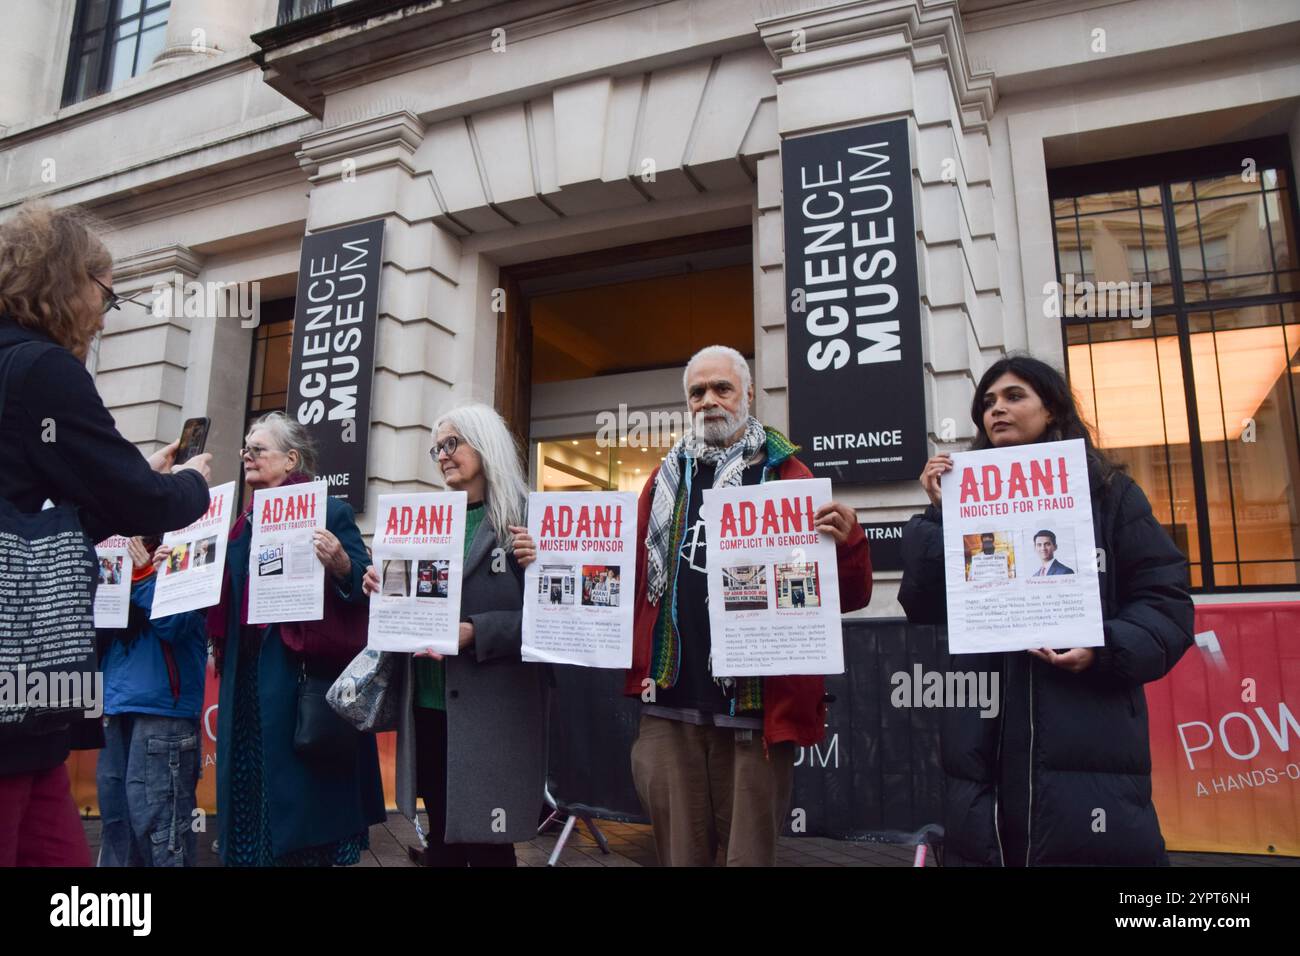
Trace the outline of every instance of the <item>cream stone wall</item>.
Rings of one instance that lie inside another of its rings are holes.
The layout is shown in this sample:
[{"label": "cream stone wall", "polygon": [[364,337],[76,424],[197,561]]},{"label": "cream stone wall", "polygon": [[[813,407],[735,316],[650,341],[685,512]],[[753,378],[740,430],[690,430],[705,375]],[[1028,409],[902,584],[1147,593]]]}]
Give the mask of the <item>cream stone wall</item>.
[{"label": "cream stone wall", "polygon": [[[421,18],[418,30],[391,16],[339,27],[251,58],[253,34],[275,25],[276,0],[173,0],[166,58],[116,91],[60,109],[73,1],[13,0],[0,43],[0,216],[28,197],[84,204],[107,222],[120,292],[149,291],[160,280],[260,282],[263,300],[292,294],[303,233],[382,217],[385,227],[367,495],[436,486],[427,433],[438,413],[456,401],[494,399],[498,315],[491,306],[502,266],[742,225],[753,227],[756,412],[778,428],[788,425],[780,145],[782,138],[898,118],[908,120],[928,418],[935,449],[961,448],[973,432],[967,412],[976,380],[991,361],[1014,348],[1062,361],[1059,323],[1043,316],[1043,285],[1055,277],[1045,171],[1054,167],[1283,132],[1300,155],[1300,8],[1291,0],[1040,0],[992,5],[943,0],[630,0],[419,3],[402,13]],[[112,315],[93,364],[101,390],[125,434],[147,450],[173,437],[185,416],[211,415],[219,479],[235,476],[253,331],[230,317],[189,318],[127,307]],[[594,384],[578,399],[572,386],[541,386],[533,396],[538,435],[556,434],[622,401],[651,407],[672,399],[658,375]],[[917,483],[907,482],[836,489],[864,520],[902,520],[925,503]],[[896,574],[881,573],[869,615],[897,615]]]}]

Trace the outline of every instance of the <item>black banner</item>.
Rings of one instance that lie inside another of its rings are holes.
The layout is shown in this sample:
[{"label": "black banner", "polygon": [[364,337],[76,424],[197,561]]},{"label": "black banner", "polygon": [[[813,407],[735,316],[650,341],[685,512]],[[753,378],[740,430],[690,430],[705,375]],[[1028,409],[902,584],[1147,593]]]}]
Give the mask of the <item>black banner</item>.
[{"label": "black banner", "polygon": [[328,481],[331,495],[345,498],[358,514],[365,509],[366,470],[383,230],[383,219],[311,234],[304,238],[300,259],[286,413],[308,428],[319,449],[318,477]]},{"label": "black banner", "polygon": [[[786,819],[786,834],[910,843],[941,822],[942,774],[939,762],[939,709],[892,706],[896,675],[935,670],[945,658],[934,628],[897,621],[846,620],[843,625],[846,672],[826,678],[826,693],[831,696],[823,742],[796,752],[791,814]],[[552,693],[548,771],[550,793],[567,809],[625,822],[647,822],[632,780],[630,750],[638,731],[641,700],[623,696],[624,671],[555,665],[556,690]]]},{"label": "black banner", "polygon": [[782,143],[783,199],[787,293],[788,390],[791,438],[803,447],[800,457],[817,476],[855,483],[916,479],[928,457],[911,169],[907,120],[894,121],[788,139]]}]

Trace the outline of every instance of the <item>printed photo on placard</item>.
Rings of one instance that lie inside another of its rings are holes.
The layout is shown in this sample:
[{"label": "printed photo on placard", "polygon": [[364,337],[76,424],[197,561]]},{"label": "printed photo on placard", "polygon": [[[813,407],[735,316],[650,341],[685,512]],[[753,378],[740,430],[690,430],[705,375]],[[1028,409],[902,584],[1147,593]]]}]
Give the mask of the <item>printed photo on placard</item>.
[{"label": "printed photo on placard", "polygon": [[279,542],[267,544],[258,551],[258,576],[265,577],[281,575],[285,574],[285,545]]},{"label": "printed photo on placard", "polygon": [[410,594],[411,576],[411,560],[390,559],[382,562],[381,567],[381,597],[406,597]]},{"label": "printed photo on placard", "polygon": [[544,565],[541,569],[539,580],[538,595],[539,603],[553,605],[572,605],[574,601],[574,586],[577,569],[571,565]]},{"label": "printed photo on placard", "polygon": [[1037,583],[1044,583],[1047,579],[1075,575],[1078,562],[1075,555],[1073,537],[1068,528],[1043,527],[1023,534],[1023,553],[1034,557],[1023,559],[1021,567],[1021,576]]},{"label": "printed photo on placard", "polygon": [[112,586],[120,583],[123,575],[123,558],[119,556],[100,558],[99,563],[98,584]]},{"label": "printed photo on placard", "polygon": [[596,565],[582,565],[582,605],[589,607],[617,607],[619,603],[619,582],[620,568],[616,566]]},{"label": "printed photo on placard", "polygon": [[1013,533],[1008,531],[983,531],[976,534],[967,534],[963,536],[965,560],[965,580],[973,582],[997,583],[1016,578],[1016,559]]},{"label": "printed photo on placard", "polygon": [[729,612],[762,611],[768,608],[767,575],[765,565],[750,564],[722,568],[722,582],[725,610]]},{"label": "printed photo on placard", "polygon": [[196,569],[210,567],[215,563],[215,559],[217,547],[217,536],[212,536],[195,543],[191,563],[191,567]]},{"label": "printed photo on placard", "polygon": [[781,609],[804,608],[820,608],[820,592],[818,584],[818,566],[816,562],[802,562],[800,563],[776,564],[775,569],[776,595],[777,607]]},{"label": "printed photo on placard", "polygon": [[188,543],[183,543],[175,546],[166,561],[166,574],[176,574],[188,570],[190,563],[190,547]]},{"label": "printed photo on placard", "polygon": [[418,560],[416,575],[416,596],[421,599],[436,600],[445,600],[448,596],[450,561],[446,559]]}]

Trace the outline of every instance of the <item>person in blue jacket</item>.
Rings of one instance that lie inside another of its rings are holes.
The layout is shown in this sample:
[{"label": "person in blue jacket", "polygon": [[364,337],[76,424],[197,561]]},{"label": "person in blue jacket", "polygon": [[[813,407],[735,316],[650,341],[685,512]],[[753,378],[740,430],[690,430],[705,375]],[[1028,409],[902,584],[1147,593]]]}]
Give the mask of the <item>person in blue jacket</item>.
[{"label": "person in blue jacket", "polygon": [[102,632],[106,646],[102,663],[104,678],[105,745],[97,760],[97,788],[103,827],[99,866],[189,866],[195,863],[196,835],[192,826],[201,761],[200,719],[203,702],[208,651],[205,614],[191,611],[150,621],[158,565],[165,561],[168,548],[159,549],[159,539],[130,538],[129,549],[134,568],[127,628]]}]

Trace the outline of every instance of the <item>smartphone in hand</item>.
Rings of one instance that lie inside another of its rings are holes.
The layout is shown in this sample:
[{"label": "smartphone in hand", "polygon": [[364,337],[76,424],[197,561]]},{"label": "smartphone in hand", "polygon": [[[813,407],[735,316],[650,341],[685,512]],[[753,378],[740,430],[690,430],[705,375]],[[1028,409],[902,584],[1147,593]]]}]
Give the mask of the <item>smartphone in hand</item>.
[{"label": "smartphone in hand", "polygon": [[175,457],[173,467],[182,464],[194,456],[204,452],[210,426],[210,417],[199,417],[187,420],[184,424]]}]

